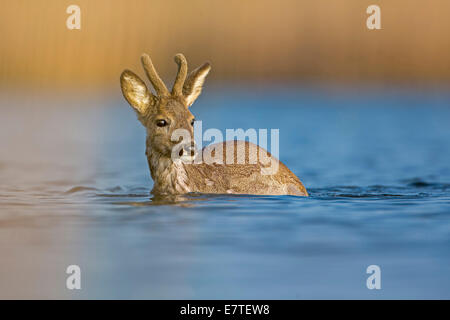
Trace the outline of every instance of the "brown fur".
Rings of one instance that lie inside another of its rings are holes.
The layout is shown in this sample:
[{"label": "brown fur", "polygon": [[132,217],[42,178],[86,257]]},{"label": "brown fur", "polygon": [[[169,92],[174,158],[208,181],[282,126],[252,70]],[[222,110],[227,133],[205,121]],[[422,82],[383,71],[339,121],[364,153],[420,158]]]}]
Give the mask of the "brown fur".
[{"label": "brown fur", "polygon": [[[186,77],[187,67],[186,60],[182,54],[177,54],[174,61],[179,65],[178,72],[173,90],[169,92],[157,74],[148,55],[143,55],[142,62],[147,74],[157,93],[156,97],[149,91],[143,81],[131,71],[125,70],[121,76],[121,86],[123,94],[126,99],[135,110],[139,119],[147,131],[146,154],[154,186],[152,193],[157,194],[182,194],[191,192],[225,194],[291,195],[304,196],[309,195],[301,182],[286,166],[263,149],[251,143],[242,141],[231,141],[208,146],[202,150],[203,155],[210,154],[214,155],[215,150],[223,150],[222,163],[197,163],[187,164],[178,159],[173,161],[170,154],[179,141],[171,141],[172,133],[177,129],[186,129],[193,137],[193,128],[191,124],[194,117],[188,108],[201,93],[203,82],[210,69],[209,62],[193,71]],[[279,168],[275,173],[267,175],[261,174],[261,169],[271,167],[267,160],[277,163]],[[231,146],[235,162],[231,164],[224,163]],[[245,163],[238,163],[238,155],[245,150]],[[156,126],[157,120],[165,120],[168,124],[163,127]],[[262,155],[267,155],[263,160]]]}]

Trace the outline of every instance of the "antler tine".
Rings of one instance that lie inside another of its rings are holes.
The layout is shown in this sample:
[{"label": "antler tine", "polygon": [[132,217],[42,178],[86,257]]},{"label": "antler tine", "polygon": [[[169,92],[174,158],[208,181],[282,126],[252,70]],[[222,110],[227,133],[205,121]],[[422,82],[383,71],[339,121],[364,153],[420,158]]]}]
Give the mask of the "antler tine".
[{"label": "antler tine", "polygon": [[141,61],[143,66],[150,81],[155,89],[158,96],[162,96],[167,95],[170,93],[164,83],[159,76],[156,71],[149,56],[149,55],[144,53],[141,57]]},{"label": "antler tine", "polygon": [[178,66],[178,70],[177,74],[172,90],[172,95],[179,96],[181,96],[183,87],[187,74],[187,63],[186,59],[183,54],[179,53],[175,55],[174,59]]}]

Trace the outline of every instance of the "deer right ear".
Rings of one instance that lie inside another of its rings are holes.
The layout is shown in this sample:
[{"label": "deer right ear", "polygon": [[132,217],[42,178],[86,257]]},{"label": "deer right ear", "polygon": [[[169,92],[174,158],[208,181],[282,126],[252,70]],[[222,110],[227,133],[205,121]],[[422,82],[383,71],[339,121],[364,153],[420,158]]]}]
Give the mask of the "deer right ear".
[{"label": "deer right ear", "polygon": [[150,106],[154,105],[155,101],[155,97],[150,93],[145,84],[138,76],[131,71],[127,70],[122,72],[120,79],[122,91],[123,95],[128,102],[137,112],[141,114],[145,113]]},{"label": "deer right ear", "polygon": [[206,77],[211,69],[211,66],[209,62],[207,62],[201,66],[190,73],[184,84],[183,89],[183,94],[186,100],[187,106],[190,107],[200,94]]}]

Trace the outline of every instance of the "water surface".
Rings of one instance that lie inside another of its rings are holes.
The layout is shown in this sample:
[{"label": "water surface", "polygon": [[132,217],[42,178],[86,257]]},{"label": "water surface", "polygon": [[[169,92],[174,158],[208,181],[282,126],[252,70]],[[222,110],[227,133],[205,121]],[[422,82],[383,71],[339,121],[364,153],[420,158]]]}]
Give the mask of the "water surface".
[{"label": "water surface", "polygon": [[[260,298],[264,299],[335,298],[450,298],[450,95],[444,91],[429,93],[401,89],[353,92],[349,93],[296,88],[271,92],[270,97],[260,92],[232,90],[213,90],[201,97],[192,110],[205,128],[257,128],[280,128],[280,159],[303,181],[311,197],[278,196],[192,195],[177,199],[155,199],[149,194],[152,184],[144,154],[145,132],[121,97],[69,95],[62,97],[18,97],[2,94],[0,125],[2,155],[0,161],[0,298]],[[82,271],[82,291],[66,290],[66,266],[78,264]],[[382,269],[382,290],[368,290],[366,268],[374,263]]]}]

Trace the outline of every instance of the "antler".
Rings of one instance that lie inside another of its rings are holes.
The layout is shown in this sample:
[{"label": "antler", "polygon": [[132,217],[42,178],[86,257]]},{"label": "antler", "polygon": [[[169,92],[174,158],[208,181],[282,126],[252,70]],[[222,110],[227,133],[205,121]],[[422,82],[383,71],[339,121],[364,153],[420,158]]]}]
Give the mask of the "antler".
[{"label": "antler", "polygon": [[179,53],[175,55],[174,59],[178,66],[178,70],[171,94],[157,73],[148,54],[143,54],[141,57],[142,64],[150,81],[155,89],[158,96],[167,96],[171,95],[177,97],[183,97],[188,107],[194,102],[196,98],[200,95],[204,81],[211,68],[210,64],[206,63],[191,72],[188,77],[187,72],[187,61],[183,54]]},{"label": "antler", "polygon": [[148,77],[150,81],[155,89],[158,96],[162,96],[169,95],[169,92],[167,88],[157,73],[154,67],[150,58],[148,54],[143,54],[141,57],[141,61]]},{"label": "antler", "polygon": [[186,59],[183,54],[179,53],[175,55],[174,59],[175,61],[178,65],[178,70],[177,74],[172,90],[172,95],[177,96],[182,96],[182,92],[184,83],[187,75],[187,63]]}]

